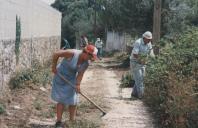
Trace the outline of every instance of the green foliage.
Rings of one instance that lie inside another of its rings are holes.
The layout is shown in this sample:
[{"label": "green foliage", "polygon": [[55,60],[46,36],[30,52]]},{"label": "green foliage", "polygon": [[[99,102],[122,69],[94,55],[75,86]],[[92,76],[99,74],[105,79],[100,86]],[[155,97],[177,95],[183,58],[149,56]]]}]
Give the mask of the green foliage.
[{"label": "green foliage", "polygon": [[12,78],[11,78],[9,83],[11,88],[12,88],[12,89],[21,87],[24,83],[25,85],[25,82],[31,80],[33,77],[33,73],[31,69],[26,69],[28,70],[23,70],[19,72],[16,72]]},{"label": "green foliage", "polygon": [[5,108],[4,108],[3,104],[0,103],[0,115],[4,113],[5,112]]},{"label": "green foliage", "polygon": [[21,22],[19,17],[17,15],[16,17],[16,34],[15,47],[16,60],[16,64],[18,64],[19,58],[20,50],[19,47],[20,49],[21,35]]},{"label": "green foliage", "polygon": [[93,19],[94,11],[93,9],[88,7],[88,3],[87,0],[77,0],[79,1],[73,0],[56,0],[54,4],[52,4],[52,6],[62,12],[62,37],[66,39],[70,42],[70,46],[73,47],[75,46],[76,38],[78,36],[85,35],[89,35],[89,33],[91,33],[93,29]]},{"label": "green foliage", "polygon": [[101,14],[101,18],[103,21],[104,25],[107,25],[108,28],[111,29],[119,31],[125,31],[132,32],[137,30],[141,30],[143,31],[146,29],[150,30],[152,25],[152,21],[153,11],[152,13],[153,7],[153,1],[151,0],[114,0],[112,1],[107,1],[105,5],[106,9],[104,13]]},{"label": "green foliage", "polygon": [[179,33],[184,31],[186,30],[188,26],[196,25],[197,27],[198,23],[198,19],[197,21],[198,13],[198,4],[197,0],[163,0],[162,3],[162,31],[163,35],[168,35],[173,37]]},{"label": "green foliage", "polygon": [[123,88],[129,87],[133,87],[135,83],[136,82],[132,79],[132,75],[128,72],[128,73],[122,76],[120,87]]},{"label": "green foliage", "polygon": [[193,120],[198,118],[198,116],[191,113],[198,112],[198,104],[197,100],[198,100],[196,96],[190,96],[197,91],[198,87],[197,85],[198,81],[197,75],[198,67],[198,49],[197,45],[198,39],[198,28],[192,28],[176,38],[174,45],[168,41],[166,43],[167,45],[162,49],[161,54],[154,59],[149,59],[147,70],[147,75],[145,79],[145,87],[146,85],[145,94],[145,98],[148,104],[152,106],[155,110],[159,111],[160,118],[159,119],[161,124],[165,127],[170,128],[183,127],[187,127],[191,128],[198,127],[198,124]]},{"label": "green foliage", "polygon": [[19,88],[25,86],[26,83],[27,85],[27,81],[28,82],[36,84],[42,84],[44,86],[50,82],[52,78],[51,73],[50,75],[50,70],[48,65],[42,66],[41,65],[38,61],[34,61],[32,65],[32,68],[30,69],[25,69],[20,71],[13,74],[10,80],[9,84],[11,89]]},{"label": "green foliage", "polygon": [[191,24],[198,26],[198,19],[197,21],[198,17],[198,1],[196,0],[186,0],[187,5],[191,8],[191,12],[189,14],[186,18],[187,21],[188,19],[188,23]]},{"label": "green foliage", "polygon": [[138,62],[142,64],[147,64],[147,63],[149,56],[150,55],[144,54],[140,54],[138,57]]}]

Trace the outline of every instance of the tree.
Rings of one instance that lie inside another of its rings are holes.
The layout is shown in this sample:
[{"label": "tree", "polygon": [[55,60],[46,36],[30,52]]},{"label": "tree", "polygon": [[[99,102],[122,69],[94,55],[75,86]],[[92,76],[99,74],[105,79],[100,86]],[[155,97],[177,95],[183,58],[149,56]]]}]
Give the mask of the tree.
[{"label": "tree", "polygon": [[131,32],[136,31],[137,33],[137,30],[141,32],[145,31],[145,29],[150,30],[152,29],[152,21],[153,13],[152,15],[153,9],[153,1],[151,0],[112,0],[107,2],[106,3],[106,8],[105,13],[101,16],[103,20],[103,22],[107,24],[108,29],[112,29],[118,31],[126,31]]},{"label": "tree", "polygon": [[76,45],[76,41],[78,37],[78,36],[83,35],[89,33],[92,29],[93,24],[92,20],[93,10],[94,9],[88,8],[88,4],[87,1],[83,0],[77,0],[79,1],[73,0],[56,0],[54,4],[52,4],[52,6],[62,12],[62,37],[68,40],[72,48],[73,47]]},{"label": "tree", "polygon": [[162,3],[162,35],[166,35],[166,37],[170,38],[174,38],[175,35],[177,35],[183,31],[185,31],[186,30],[188,26],[197,25],[198,25],[198,5],[198,1],[196,0],[163,0]]}]

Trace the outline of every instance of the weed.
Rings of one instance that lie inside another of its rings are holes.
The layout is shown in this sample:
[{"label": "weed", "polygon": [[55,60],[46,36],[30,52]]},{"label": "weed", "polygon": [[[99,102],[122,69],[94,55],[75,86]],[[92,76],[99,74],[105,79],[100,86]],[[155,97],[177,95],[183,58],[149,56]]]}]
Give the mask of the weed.
[{"label": "weed", "polygon": [[128,74],[123,75],[121,81],[120,88],[133,87],[135,83],[135,82],[132,78],[131,74],[128,72],[126,73]]},{"label": "weed", "polygon": [[37,100],[35,101],[34,101],[33,105],[35,109],[40,110],[42,109],[41,101]]},{"label": "weed", "polygon": [[14,77],[11,77],[9,84],[11,89],[22,87],[25,83],[27,81],[31,80],[33,77],[33,73],[31,69],[26,69],[28,70],[23,70],[19,72],[17,72],[12,76]]},{"label": "weed", "polygon": [[5,112],[5,108],[4,108],[3,104],[0,103],[0,115],[4,113]]},{"label": "weed", "polygon": [[51,118],[55,117],[55,106],[53,105],[49,105],[48,108],[47,112],[44,112],[42,113],[43,117],[47,118]]},{"label": "weed", "polygon": [[35,84],[40,84],[44,86],[47,84],[49,84],[52,78],[51,73],[50,75],[50,70],[48,65],[41,66],[41,64],[37,61],[33,61],[32,64],[32,68],[30,69],[24,69],[20,71],[13,74],[10,80],[9,84],[11,89],[19,88],[23,87],[26,83],[27,82],[31,82]]}]

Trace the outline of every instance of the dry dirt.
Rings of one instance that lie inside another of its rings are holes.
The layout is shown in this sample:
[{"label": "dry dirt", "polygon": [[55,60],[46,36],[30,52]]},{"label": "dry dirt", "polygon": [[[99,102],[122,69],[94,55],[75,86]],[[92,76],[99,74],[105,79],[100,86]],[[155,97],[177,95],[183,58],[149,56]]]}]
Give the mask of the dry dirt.
[{"label": "dry dirt", "polygon": [[[80,103],[78,107],[77,116],[77,122],[81,121],[85,121],[89,123],[95,123],[94,127],[101,128],[154,128],[154,120],[151,115],[151,113],[141,100],[131,100],[130,98],[131,88],[127,88],[121,89],[119,88],[121,76],[129,69],[121,70],[123,69],[108,68],[111,63],[106,63],[109,61],[109,57],[100,61],[93,63],[85,73],[81,86],[81,91],[86,95],[107,112],[107,114],[103,117],[100,116],[101,112],[95,107],[82,97],[80,97]],[[50,91],[51,87],[50,85],[43,87],[27,83],[27,87],[10,92],[12,93],[7,97],[3,99],[6,106],[6,113],[0,116],[0,128],[53,128],[55,120],[55,104],[50,99]],[[66,112],[63,117],[65,122],[68,122],[68,116]],[[80,126],[76,126],[76,128],[85,128]],[[88,128],[92,128],[92,126],[87,125]]]}]

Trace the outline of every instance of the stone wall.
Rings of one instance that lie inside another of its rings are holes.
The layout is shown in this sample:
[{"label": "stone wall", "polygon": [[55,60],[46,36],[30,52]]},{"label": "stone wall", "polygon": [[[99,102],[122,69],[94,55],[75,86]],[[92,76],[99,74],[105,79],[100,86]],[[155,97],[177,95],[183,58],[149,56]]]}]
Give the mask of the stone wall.
[{"label": "stone wall", "polygon": [[16,68],[18,70],[26,68],[30,68],[34,60],[39,60],[39,61],[41,64],[47,61],[51,58],[51,56],[55,49],[59,49],[60,45],[56,45],[59,44],[60,44],[60,37],[46,37],[44,38],[22,39],[20,43],[20,47],[19,58],[18,64],[16,64],[15,45],[15,41],[13,40],[8,40],[0,41],[0,94],[3,93],[4,90],[6,90],[8,81],[9,81],[11,74],[16,71]]},{"label": "stone wall", "polygon": [[[0,0],[0,10],[1,8],[0,15],[0,97],[5,91],[8,86],[8,82],[10,78],[12,73],[22,69],[31,67],[33,60],[39,60],[40,63],[44,63],[47,60],[51,59],[51,56],[54,51],[60,48],[61,36],[61,13],[51,7],[45,3],[39,0]],[[20,21],[21,26],[19,31],[21,32],[20,37],[19,47],[18,64],[17,62],[15,50],[17,33],[16,27],[17,29],[16,21],[17,23],[16,16]]]}]

